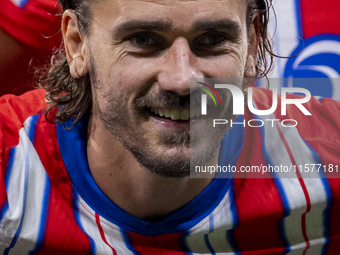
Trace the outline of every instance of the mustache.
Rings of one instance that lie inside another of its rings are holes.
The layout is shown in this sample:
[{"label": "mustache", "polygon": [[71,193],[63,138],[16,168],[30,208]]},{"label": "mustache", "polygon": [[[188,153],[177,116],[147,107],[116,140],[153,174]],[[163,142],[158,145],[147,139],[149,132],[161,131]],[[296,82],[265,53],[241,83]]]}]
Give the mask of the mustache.
[{"label": "mustache", "polygon": [[[202,90],[196,89],[187,95],[180,95],[175,92],[162,90],[157,94],[151,93],[147,93],[143,95],[138,96],[135,101],[135,107],[138,108],[152,107],[157,108],[174,109],[181,110],[185,109],[196,108],[201,106],[201,100]],[[215,105],[212,99],[209,96],[207,102],[208,107]],[[221,92],[220,97],[223,103],[225,95]]]}]

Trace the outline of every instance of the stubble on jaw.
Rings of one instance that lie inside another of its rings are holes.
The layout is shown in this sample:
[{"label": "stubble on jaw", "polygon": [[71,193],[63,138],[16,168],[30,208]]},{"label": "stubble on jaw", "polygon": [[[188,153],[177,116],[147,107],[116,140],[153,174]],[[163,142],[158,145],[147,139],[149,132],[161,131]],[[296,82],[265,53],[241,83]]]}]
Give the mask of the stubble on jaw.
[{"label": "stubble on jaw", "polygon": [[[190,175],[190,166],[199,165],[203,165],[214,157],[218,151],[221,140],[226,128],[216,130],[216,131],[209,134],[203,130],[196,130],[182,131],[170,133],[150,130],[149,133],[136,124],[136,120],[145,121],[151,117],[146,113],[145,108],[149,106],[157,106],[170,109],[177,109],[190,108],[190,95],[185,96],[181,96],[169,91],[160,91],[156,94],[150,91],[143,92],[136,96],[131,110],[125,99],[118,91],[111,90],[103,91],[104,87],[108,88],[112,86],[104,86],[98,78],[96,63],[92,55],[90,55],[90,74],[95,106],[101,121],[104,123],[105,127],[114,137],[119,142],[132,154],[141,166],[156,174],[166,177],[180,178]],[[195,155],[188,155],[188,151],[193,151],[200,151]],[[154,140],[155,142],[150,141],[151,135]],[[101,93],[101,98],[97,97]],[[171,153],[167,153],[170,148]]]}]

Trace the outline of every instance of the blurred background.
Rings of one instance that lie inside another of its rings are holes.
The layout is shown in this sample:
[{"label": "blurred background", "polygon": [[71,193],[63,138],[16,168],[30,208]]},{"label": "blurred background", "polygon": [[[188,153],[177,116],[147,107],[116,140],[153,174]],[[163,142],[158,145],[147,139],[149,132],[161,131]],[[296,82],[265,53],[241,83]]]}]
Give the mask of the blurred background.
[{"label": "blurred background", "polygon": [[[272,0],[276,11],[271,13],[270,29],[275,46],[275,53],[280,56],[293,56],[301,52],[298,56],[291,58],[275,58],[275,66],[274,70],[269,77],[274,78],[287,78],[280,81],[280,86],[289,87],[303,87],[309,90],[312,95],[331,98],[340,100],[340,14],[340,0]],[[319,79],[308,79],[308,82],[301,83],[298,79],[291,78],[331,78],[327,80],[323,79],[321,84]],[[267,86],[262,82],[261,86]],[[278,19],[275,21],[274,15]]]},{"label": "blurred background", "polygon": [[58,12],[57,0],[0,0],[0,95],[7,94],[12,94],[19,95],[29,90],[34,88],[35,84],[33,79],[34,67],[40,66],[46,64],[53,50],[60,47],[61,41],[61,33],[58,33],[61,26],[61,19],[60,15],[55,16]]}]

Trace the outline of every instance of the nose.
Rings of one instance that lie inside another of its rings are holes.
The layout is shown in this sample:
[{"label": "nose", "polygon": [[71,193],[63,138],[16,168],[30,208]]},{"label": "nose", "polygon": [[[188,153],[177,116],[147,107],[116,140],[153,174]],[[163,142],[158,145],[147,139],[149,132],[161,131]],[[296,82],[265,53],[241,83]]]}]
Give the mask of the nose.
[{"label": "nose", "polygon": [[201,72],[198,67],[198,63],[196,58],[191,51],[189,44],[185,38],[181,37],[176,39],[165,53],[163,56],[163,60],[161,65],[159,66],[160,70],[158,74],[158,81],[160,88],[164,90],[173,91],[181,95],[186,95],[190,94],[190,78],[203,78],[203,74]]}]

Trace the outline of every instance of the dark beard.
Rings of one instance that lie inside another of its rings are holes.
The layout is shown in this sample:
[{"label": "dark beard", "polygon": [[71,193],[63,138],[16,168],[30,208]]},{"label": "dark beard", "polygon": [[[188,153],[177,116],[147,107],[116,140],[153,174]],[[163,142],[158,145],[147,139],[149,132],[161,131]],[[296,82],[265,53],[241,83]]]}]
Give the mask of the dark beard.
[{"label": "dark beard", "polygon": [[[217,128],[210,134],[202,130],[194,130],[170,133],[166,132],[157,134],[157,144],[161,145],[163,148],[176,149],[175,157],[165,156],[151,147],[144,130],[140,129],[133,130],[129,127],[133,126],[127,114],[128,110],[126,105],[121,103],[116,99],[111,98],[105,109],[100,109],[98,105],[100,119],[102,120],[107,130],[136,158],[139,164],[156,174],[167,177],[181,178],[190,175],[190,166],[203,165],[213,158],[218,151],[221,140],[226,128]],[[134,112],[134,118],[147,118],[145,110],[143,111],[144,107],[135,107]],[[194,148],[196,152],[199,145],[203,149],[196,155],[190,154],[190,157],[185,156],[185,150]],[[205,134],[203,138],[202,140],[202,134]]]},{"label": "dark beard", "polygon": [[[117,91],[108,90],[103,96],[105,103],[101,109],[97,99],[95,102],[101,121],[103,122],[107,130],[136,158],[140,165],[154,173],[166,177],[180,178],[190,175],[190,166],[204,165],[216,155],[219,149],[221,139],[227,128],[222,126],[217,128],[207,130],[201,127],[200,129],[190,128],[190,131],[181,131],[172,133],[166,132],[155,132],[149,131],[149,136],[154,135],[158,146],[153,147],[145,130],[141,129],[138,122],[147,121],[150,116],[145,108],[154,107],[172,109],[183,109],[190,108],[190,95],[182,96],[170,91],[160,91],[157,95],[148,91],[137,96],[133,105],[133,109],[129,109],[122,91],[120,95]],[[97,78],[94,60],[91,58],[91,68],[90,72],[91,82],[94,88],[94,96],[98,99],[96,91],[103,88]],[[191,94],[191,99],[193,103],[191,107],[198,107],[193,105],[197,100],[192,100],[193,97],[199,99],[201,93]],[[167,149],[175,149],[174,156],[165,156]],[[185,152],[190,148],[190,158]],[[163,154],[161,150],[165,150]]]}]

